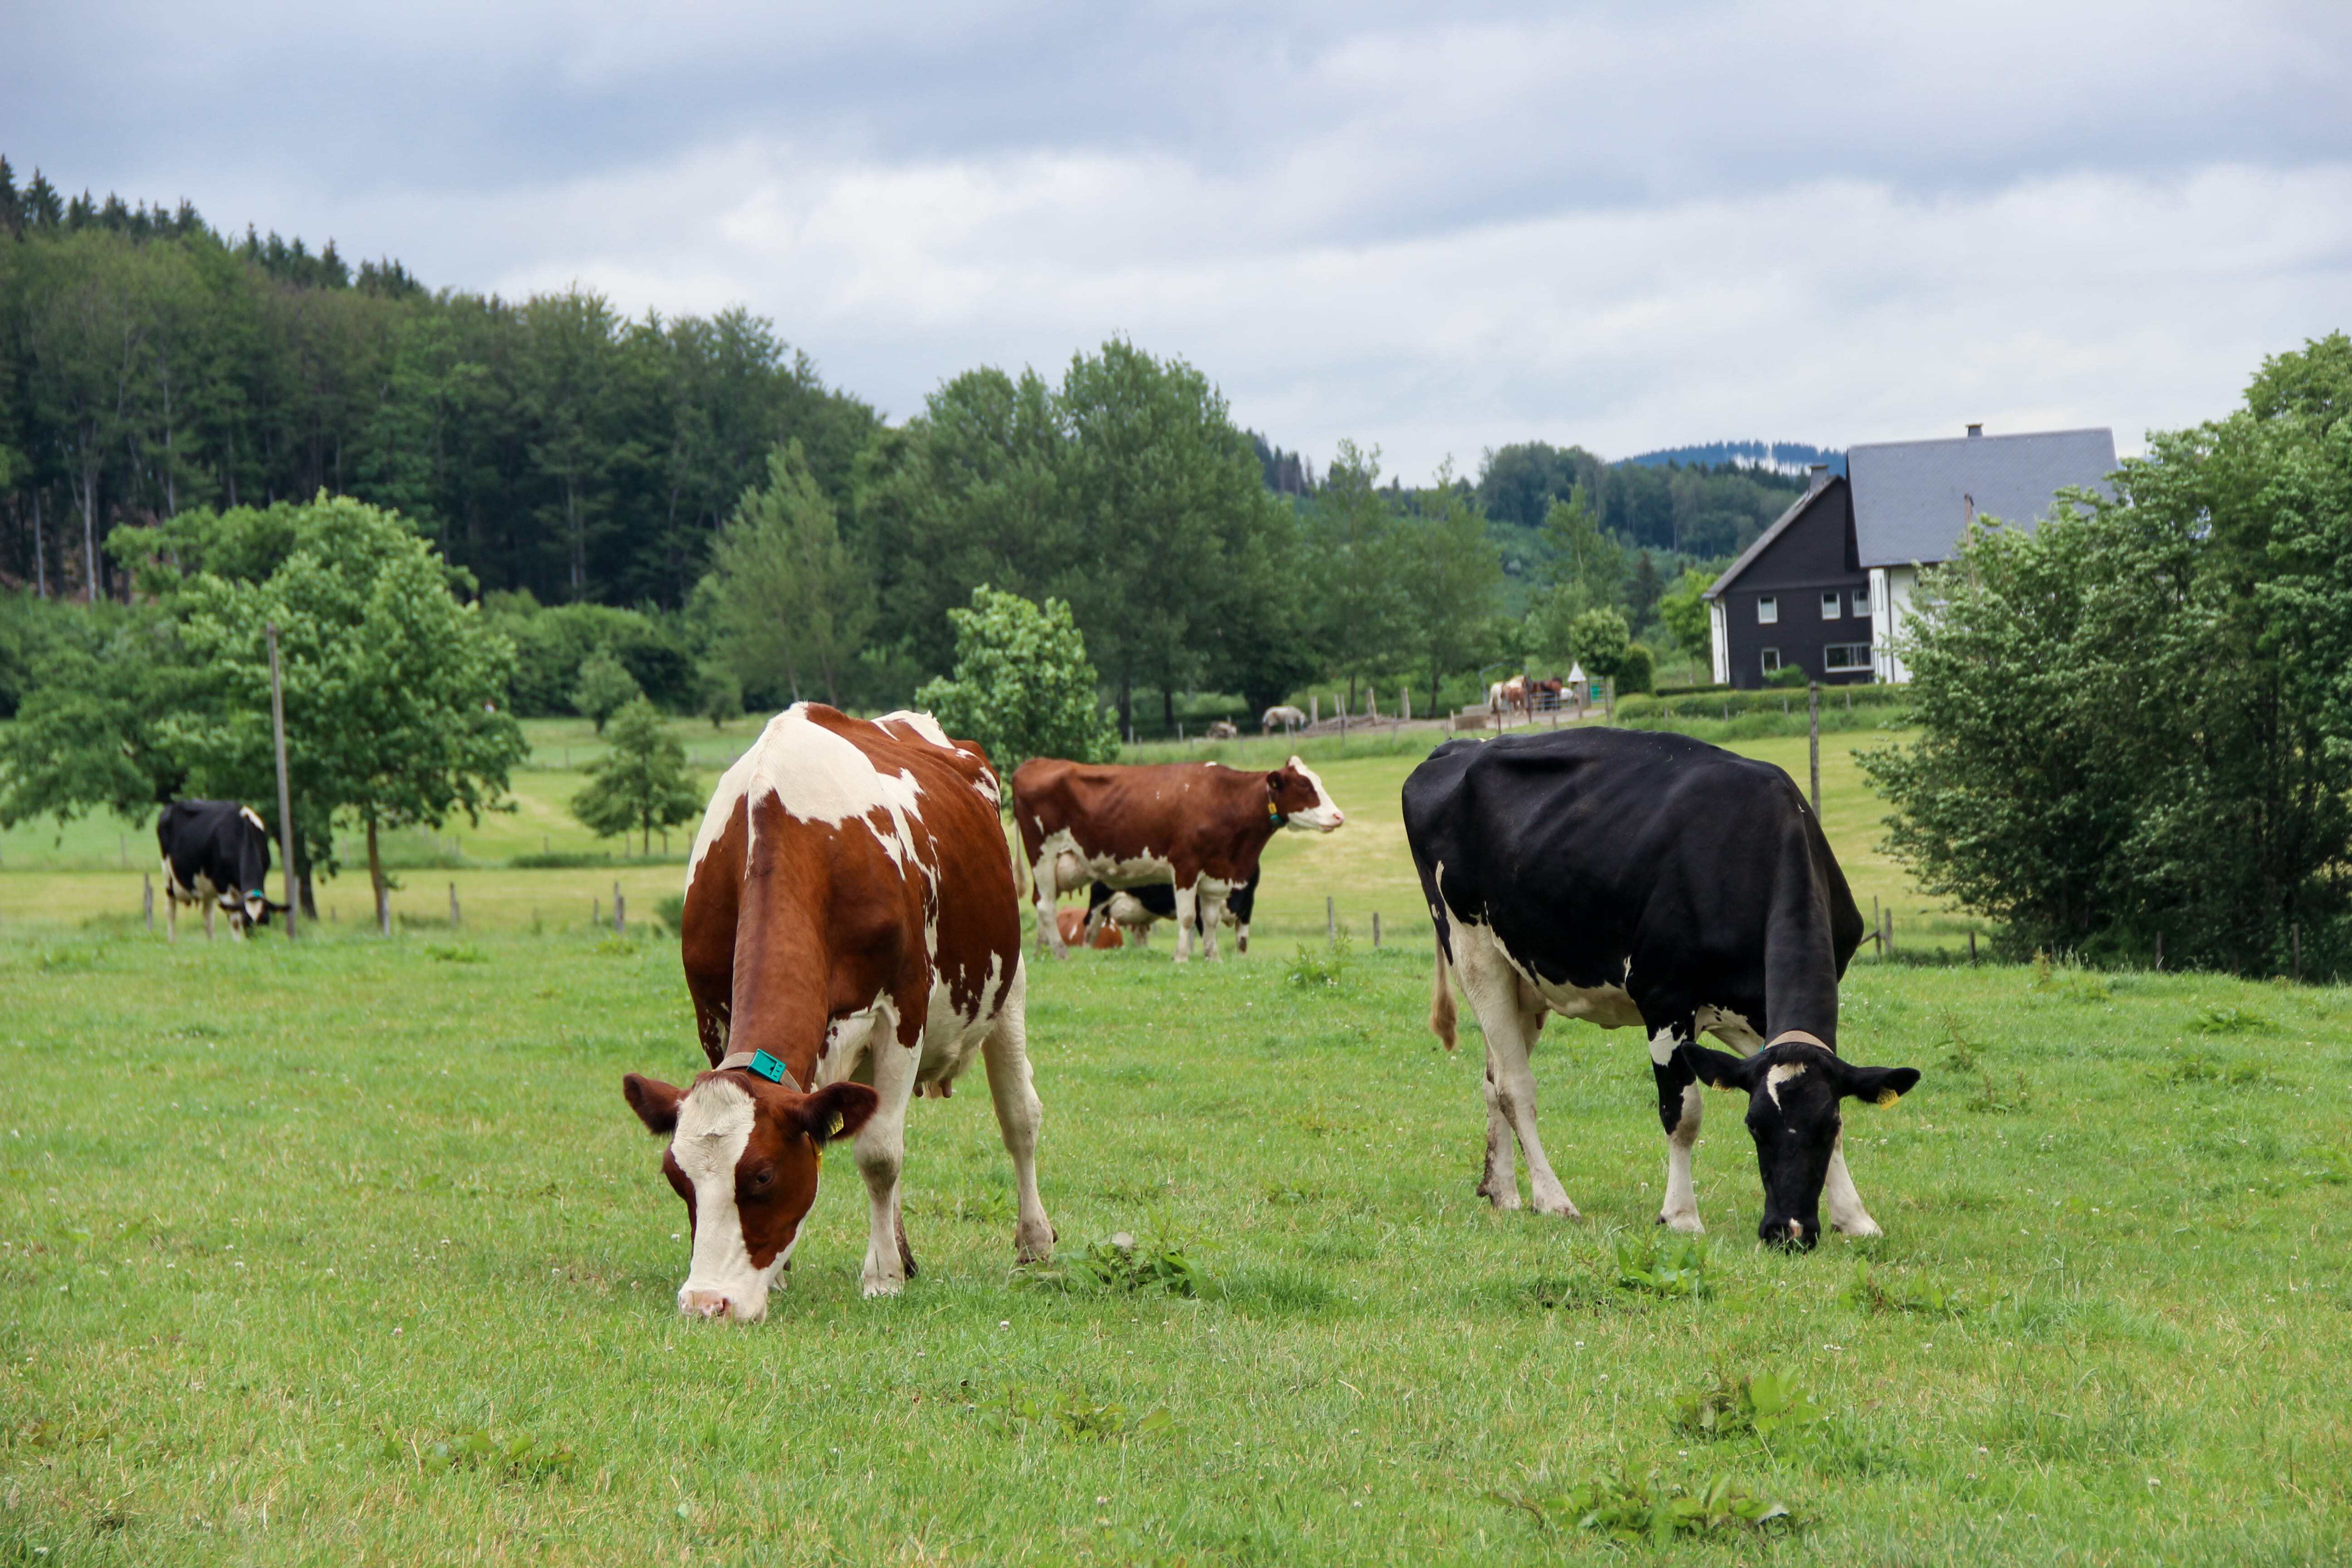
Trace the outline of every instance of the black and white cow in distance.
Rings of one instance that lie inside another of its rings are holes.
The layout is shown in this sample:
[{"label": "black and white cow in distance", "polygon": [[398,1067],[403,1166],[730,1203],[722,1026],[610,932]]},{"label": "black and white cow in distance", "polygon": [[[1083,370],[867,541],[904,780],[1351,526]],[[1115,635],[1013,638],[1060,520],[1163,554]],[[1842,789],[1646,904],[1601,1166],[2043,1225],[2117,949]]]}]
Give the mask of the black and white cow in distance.
[{"label": "black and white cow in distance", "polygon": [[241,941],[248,925],[266,924],[269,913],[287,907],[266,899],[265,884],[270,863],[268,835],[263,821],[251,809],[235,802],[184,800],[173,803],[161,816],[157,830],[166,896],[167,940],[176,941],[176,912],[180,903],[202,904],[207,938],[213,936],[215,908],[226,911],[231,936]]},{"label": "black and white cow in distance", "polygon": [[[1766,1204],[1758,1234],[1767,1242],[1812,1247],[1825,1191],[1833,1228],[1849,1235],[1877,1235],[1843,1158],[1841,1106],[1848,1098],[1885,1105],[1917,1083],[1916,1069],[1853,1067],[1835,1053],[1839,980],[1864,930],[1844,879],[1804,797],[1782,771],[1678,735],[1601,729],[1444,744],[1413,772],[1402,788],[1405,829],[1438,939],[1431,1026],[1450,1049],[1455,1027],[1449,964],[1480,1022],[1486,1044],[1487,1152],[1480,1191],[1500,1208],[1518,1206],[1512,1140],[1526,1157],[1538,1211],[1577,1215],[1541,1150],[1529,1054],[1548,1014],[1587,1019],[1605,1028],[1639,1025],[1648,1037],[1669,1157],[1662,1225],[1702,1232],[1690,1167],[1703,1112],[1698,1085],[1746,1091]],[[1697,1045],[1702,1032],[1738,1047],[1735,1056]]]},{"label": "black and white cow in distance", "polygon": [[[1155,921],[1176,920],[1175,899],[1173,885],[1150,883],[1127,889],[1114,889],[1097,880],[1092,884],[1083,938],[1089,945],[1105,922],[1118,928],[1125,937],[1139,946],[1148,945],[1149,931]],[[1223,916],[1225,924],[1235,929],[1237,951],[1246,953],[1250,921],[1263,869],[1262,861],[1244,883],[1223,889]],[[1202,934],[1200,908],[1196,903],[1194,924],[1196,934]]]}]

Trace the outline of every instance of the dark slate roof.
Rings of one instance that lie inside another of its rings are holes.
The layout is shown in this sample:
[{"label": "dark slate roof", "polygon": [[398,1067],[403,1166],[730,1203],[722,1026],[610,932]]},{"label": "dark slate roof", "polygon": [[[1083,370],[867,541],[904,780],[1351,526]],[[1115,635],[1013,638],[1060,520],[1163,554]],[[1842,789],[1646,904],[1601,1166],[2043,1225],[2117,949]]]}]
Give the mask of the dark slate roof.
[{"label": "dark slate roof", "polygon": [[1853,446],[1847,453],[1859,561],[1864,568],[1945,560],[1951,555],[1972,512],[2030,529],[2050,512],[2056,490],[2077,485],[2111,496],[2106,478],[2117,466],[2111,429],[2096,428]]},{"label": "dark slate roof", "polygon": [[1819,484],[1801,495],[1773,521],[1756,541],[1731,563],[1703,596],[1708,598],[1718,597],[1729,588],[1736,579],[1805,512],[1813,502],[1848,481],[1840,476],[1830,474]]}]

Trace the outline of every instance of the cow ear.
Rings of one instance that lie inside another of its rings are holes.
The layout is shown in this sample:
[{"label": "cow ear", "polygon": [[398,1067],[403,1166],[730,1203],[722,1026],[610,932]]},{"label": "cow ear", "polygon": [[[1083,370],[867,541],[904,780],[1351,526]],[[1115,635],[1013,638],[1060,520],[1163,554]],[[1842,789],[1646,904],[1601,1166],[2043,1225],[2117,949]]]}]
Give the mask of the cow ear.
[{"label": "cow ear", "polygon": [[625,1099],[650,1132],[664,1135],[674,1132],[684,1091],[670,1084],[633,1073],[625,1074],[623,1082]]},{"label": "cow ear", "polygon": [[864,1084],[845,1081],[830,1085],[804,1097],[797,1113],[802,1131],[815,1143],[821,1144],[856,1134],[879,1106],[877,1091]]},{"label": "cow ear", "polygon": [[1918,1070],[1911,1068],[1876,1068],[1843,1066],[1840,1086],[1841,1095],[1864,1100],[1881,1106],[1890,1105],[1916,1086],[1921,1076]]},{"label": "cow ear", "polygon": [[1753,1093],[1759,1079],[1759,1068],[1757,1058],[1738,1056],[1706,1047],[1694,1042],[1681,1045],[1677,1047],[1699,1080],[1709,1088]]}]

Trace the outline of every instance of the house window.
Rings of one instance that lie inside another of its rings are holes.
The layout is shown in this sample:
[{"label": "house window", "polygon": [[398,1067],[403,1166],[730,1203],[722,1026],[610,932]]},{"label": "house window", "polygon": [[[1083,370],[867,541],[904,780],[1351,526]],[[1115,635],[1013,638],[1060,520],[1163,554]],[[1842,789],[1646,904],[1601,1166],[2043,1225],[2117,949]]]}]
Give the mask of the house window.
[{"label": "house window", "polygon": [[1763,674],[1768,677],[1779,670],[1781,667],[1780,654],[1777,648],[1767,647],[1761,651],[1761,669]]},{"label": "house window", "polygon": [[1777,597],[1772,595],[1759,596],[1757,603],[1758,624],[1769,625],[1777,623],[1779,617]]},{"label": "house window", "polygon": [[1864,671],[1870,668],[1870,645],[1866,643],[1830,644],[1825,649],[1824,668],[1828,673],[1843,673]]},{"label": "house window", "polygon": [[1834,620],[1842,617],[1843,595],[1835,591],[1822,593],[1821,597],[1822,617],[1825,620]]},{"label": "house window", "polygon": [[1867,586],[1854,590],[1852,596],[1853,615],[1858,617],[1869,617],[1872,614],[1871,594]]}]

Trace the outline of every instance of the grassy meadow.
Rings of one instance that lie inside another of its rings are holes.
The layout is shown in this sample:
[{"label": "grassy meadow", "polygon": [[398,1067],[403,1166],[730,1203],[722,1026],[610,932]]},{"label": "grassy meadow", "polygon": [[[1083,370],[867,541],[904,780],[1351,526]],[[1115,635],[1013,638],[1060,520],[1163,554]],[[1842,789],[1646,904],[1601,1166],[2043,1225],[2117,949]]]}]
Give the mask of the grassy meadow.
[{"label": "grassy meadow", "polygon": [[[1449,1057],[1424,1029],[1429,967],[1394,793],[1413,755],[1374,740],[1314,743],[1349,828],[1276,838],[1248,958],[1175,968],[1167,944],[1034,966],[1031,1040],[1046,1119],[1040,1179],[1066,1250],[1129,1232],[1162,1268],[1108,1270],[1145,1289],[1088,1289],[1079,1268],[1012,1272],[1010,1173],[979,1079],[910,1114],[908,1228],[921,1272],[898,1300],[857,1299],[865,1204],[852,1164],[836,1158],[768,1321],[740,1329],[677,1320],[686,1218],[617,1086],[626,1069],[683,1079],[698,1064],[675,945],[637,921],[625,940],[585,926],[585,900],[620,877],[673,891],[680,863],[523,871],[462,833],[453,868],[412,868],[399,941],[358,932],[363,884],[334,884],[346,915],[311,942],[164,945],[137,931],[103,837],[0,844],[0,1563],[1535,1563],[1623,1552],[1579,1517],[1677,1496],[1706,1525],[1667,1549],[1677,1559],[1722,1563],[2313,1562],[2352,1556],[2352,1221],[2346,1205],[2352,992],[2186,976],[1857,962],[1845,984],[1844,1050],[1927,1075],[1899,1105],[1849,1113],[1853,1169],[1886,1237],[1792,1257],[1759,1248],[1757,1171],[1736,1100],[1716,1097],[1697,1169],[1709,1238],[1685,1251],[1654,1230],[1664,1157],[1645,1053],[1635,1035],[1554,1021],[1538,1061],[1548,1146],[1584,1222],[1494,1213],[1474,1194],[1483,1130],[1476,1037]],[[1824,747],[1827,826],[1859,893],[1895,906],[1899,945],[1959,939],[1871,847],[1878,816],[1841,738]],[[561,806],[558,766],[520,775],[518,795]],[[1740,742],[1801,775],[1804,742]],[[528,854],[545,817],[485,827]],[[1193,1294],[1158,1289],[1169,1252],[1190,1263]],[[459,880],[467,929],[444,928],[446,880]],[[1327,893],[1353,940],[1323,947]]]}]

